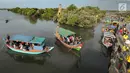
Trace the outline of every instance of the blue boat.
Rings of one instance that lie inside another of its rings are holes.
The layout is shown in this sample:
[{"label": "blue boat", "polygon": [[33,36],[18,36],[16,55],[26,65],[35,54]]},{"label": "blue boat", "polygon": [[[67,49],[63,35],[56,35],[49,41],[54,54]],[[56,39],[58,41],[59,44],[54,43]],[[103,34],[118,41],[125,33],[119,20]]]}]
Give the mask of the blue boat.
[{"label": "blue boat", "polygon": [[[13,41],[25,42],[24,43],[28,42],[30,44],[34,44],[33,49],[30,47],[29,46],[29,51],[25,50],[24,48],[20,49],[21,48],[16,48],[12,45],[10,44],[6,44],[7,47],[13,51],[21,53],[30,54],[41,54],[47,52],[49,52],[54,49],[54,47],[46,46],[44,49],[43,46],[45,46],[45,38],[37,37],[30,36],[20,35],[12,35],[10,38],[11,43]],[[38,45],[37,46],[37,44],[38,44]]]}]

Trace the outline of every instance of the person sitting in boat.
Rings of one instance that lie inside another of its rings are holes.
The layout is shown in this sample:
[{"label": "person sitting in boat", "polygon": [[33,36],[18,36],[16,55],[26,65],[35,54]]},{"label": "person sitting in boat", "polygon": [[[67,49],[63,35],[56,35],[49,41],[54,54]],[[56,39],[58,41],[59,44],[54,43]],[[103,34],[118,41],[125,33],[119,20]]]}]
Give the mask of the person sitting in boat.
[{"label": "person sitting in boat", "polygon": [[70,44],[70,40],[68,36],[67,39],[67,43]]},{"label": "person sitting in boat", "polygon": [[49,52],[49,48],[46,46],[44,50],[47,52]]},{"label": "person sitting in boat", "polygon": [[46,43],[43,47],[43,51],[44,50],[47,52],[49,52],[49,49],[46,45]]},{"label": "person sitting in boat", "polygon": [[8,44],[10,44],[10,37],[7,33],[6,42]]},{"label": "person sitting in boat", "polygon": [[74,42],[74,38],[75,37],[71,36],[68,38],[70,39],[70,43],[73,44]]},{"label": "person sitting in boat", "polygon": [[62,41],[65,42],[66,41],[64,36],[63,38],[62,36]]},{"label": "person sitting in boat", "polygon": [[19,46],[21,50],[22,48],[23,50],[23,44],[21,42]]},{"label": "person sitting in boat", "polygon": [[33,50],[34,48],[34,44],[29,44],[32,46],[30,46]]},{"label": "person sitting in boat", "polygon": [[44,50],[46,47],[46,43],[43,47]]},{"label": "person sitting in boat", "polygon": [[16,46],[17,45],[13,44],[13,48],[16,48]]},{"label": "person sitting in boat", "polygon": [[25,50],[29,51],[29,45],[27,41],[25,45]]},{"label": "person sitting in boat", "polygon": [[79,38],[80,42],[82,39],[80,35]]},{"label": "person sitting in boat", "polygon": [[18,49],[20,44],[20,43],[17,39],[15,42],[15,45]]},{"label": "person sitting in boat", "polygon": [[114,45],[112,44],[112,42],[113,44],[112,39],[109,38],[108,43],[106,43],[110,46]]},{"label": "person sitting in boat", "polygon": [[109,30],[107,27],[104,32],[108,32]]}]

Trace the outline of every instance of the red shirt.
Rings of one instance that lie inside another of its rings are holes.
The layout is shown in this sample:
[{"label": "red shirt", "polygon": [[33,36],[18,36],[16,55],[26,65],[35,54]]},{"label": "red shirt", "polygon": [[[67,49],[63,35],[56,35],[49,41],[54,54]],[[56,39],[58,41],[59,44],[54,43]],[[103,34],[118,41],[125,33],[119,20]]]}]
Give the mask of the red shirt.
[{"label": "red shirt", "polygon": [[121,29],[119,31],[122,35],[123,30]]}]

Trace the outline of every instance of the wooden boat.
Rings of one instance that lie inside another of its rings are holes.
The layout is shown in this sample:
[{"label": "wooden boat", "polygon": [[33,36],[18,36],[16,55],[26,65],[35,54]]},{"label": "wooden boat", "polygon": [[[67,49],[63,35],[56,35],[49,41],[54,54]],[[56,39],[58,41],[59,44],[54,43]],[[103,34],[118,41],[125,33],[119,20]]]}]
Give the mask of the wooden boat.
[{"label": "wooden boat", "polygon": [[109,24],[106,24],[102,26],[102,32],[103,32],[107,29],[109,29],[110,32],[115,33],[115,31],[113,30],[118,29],[119,25],[119,22],[118,21],[114,21]]},{"label": "wooden boat", "polygon": [[[24,48],[21,49],[13,47],[13,45],[8,44],[7,45],[5,41],[6,46],[13,51],[21,53],[30,54],[41,54],[47,52],[49,52],[55,48],[53,47],[46,46],[46,48],[43,48],[43,47],[45,44],[45,38],[36,37],[21,35],[13,35],[12,37],[11,35],[10,41],[15,41],[24,42],[28,42],[30,44],[34,44],[34,48],[33,49],[30,47],[29,46],[29,51],[23,50]],[[2,39],[5,40],[5,38]],[[38,44],[40,45],[35,45]],[[47,47],[47,51],[46,49]]]},{"label": "wooden boat", "polygon": [[[56,37],[65,47],[69,48],[71,50],[71,49],[74,49],[74,50],[80,51],[81,48],[82,48],[83,45],[82,45],[82,43],[81,44],[77,44],[77,45],[70,45],[66,43],[62,40],[62,37],[67,37],[67,36],[75,35],[76,33],[72,32],[72,31],[67,30],[63,28],[61,28],[58,25],[56,29],[55,35]],[[61,36],[63,36],[61,37]]]},{"label": "wooden boat", "polygon": [[102,44],[107,48],[111,47],[113,44],[109,44],[109,42],[105,43],[107,42],[105,42],[106,38],[110,38],[112,41],[116,38],[113,33],[109,32],[104,32],[104,34],[102,40]]}]

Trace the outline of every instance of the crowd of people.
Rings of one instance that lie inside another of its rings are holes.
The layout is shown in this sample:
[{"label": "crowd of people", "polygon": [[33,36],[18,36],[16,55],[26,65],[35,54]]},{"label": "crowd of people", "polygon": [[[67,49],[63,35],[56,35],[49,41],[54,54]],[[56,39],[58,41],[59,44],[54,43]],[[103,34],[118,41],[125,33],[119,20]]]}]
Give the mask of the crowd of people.
[{"label": "crowd of people", "polygon": [[[129,49],[129,45],[124,42],[129,42],[130,45],[130,41],[128,41],[129,39],[129,35],[128,37],[129,33],[129,32],[126,27],[126,24],[122,25],[124,26],[120,26],[120,28],[118,30],[118,34],[120,34],[123,38],[123,42],[122,46],[123,44],[122,48],[119,43],[117,50],[116,48],[113,48],[112,54],[113,53],[114,53],[113,56],[116,56],[118,59],[117,63],[118,61],[117,66],[118,64],[117,69],[120,71],[122,69],[124,61],[126,64],[126,70],[129,70],[130,68],[130,55],[129,51],[130,53]],[[113,57],[112,59],[114,59]]]},{"label": "crowd of people", "polygon": [[24,50],[29,51],[30,47],[31,47],[32,50],[34,46],[34,44],[31,44],[27,42],[21,42],[17,40],[15,41],[10,40],[10,36],[8,35],[7,34],[6,43],[14,48]]},{"label": "crowd of people", "polygon": [[62,40],[66,43],[70,45],[76,45],[81,43],[81,38],[82,40],[81,36],[77,37],[74,37],[72,34],[71,36],[63,37],[62,36]]},{"label": "crowd of people", "polygon": [[103,32],[112,32],[115,36],[118,30],[119,26],[119,24],[117,23],[112,23],[114,24],[110,24],[109,26],[103,28]]},{"label": "crowd of people", "polygon": [[129,32],[126,28],[126,24],[124,25],[119,29],[119,33],[123,36],[124,42],[129,38],[128,36]]},{"label": "crowd of people", "polygon": [[[12,47],[18,49],[24,50],[25,51],[29,51],[30,49],[34,49],[34,44],[36,46],[40,46],[40,44],[36,44],[25,42],[17,41],[19,40],[14,41],[10,40],[10,36],[8,35],[7,34],[6,40],[6,44],[7,44]],[[48,46],[47,48],[45,44],[43,47],[43,50],[44,48],[47,52]]]}]

